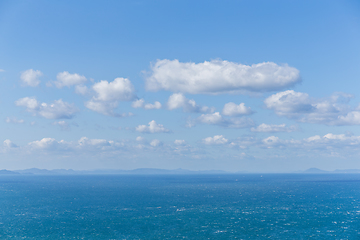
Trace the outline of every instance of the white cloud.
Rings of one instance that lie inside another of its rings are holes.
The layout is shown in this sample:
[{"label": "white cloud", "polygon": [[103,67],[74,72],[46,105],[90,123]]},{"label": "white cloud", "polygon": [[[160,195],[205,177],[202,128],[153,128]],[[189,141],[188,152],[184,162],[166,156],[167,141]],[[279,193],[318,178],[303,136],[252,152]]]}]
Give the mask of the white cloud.
[{"label": "white cloud", "polygon": [[185,145],[185,140],[176,140],[175,139],[174,144],[179,145]]},{"label": "white cloud", "polygon": [[136,138],[136,142],[137,141],[141,142],[145,140],[143,137],[139,136]]},{"label": "white cloud", "polygon": [[228,139],[224,138],[223,135],[216,135],[213,137],[208,137],[204,139],[203,140],[204,143],[209,145],[218,144],[224,144],[228,142]]},{"label": "white cloud", "polygon": [[3,145],[5,149],[17,148],[18,146],[11,141],[12,140],[7,139],[5,141],[4,139]]},{"label": "white cloud", "polygon": [[91,110],[106,115],[121,117],[126,116],[126,114],[120,114],[114,113],[114,109],[118,107],[119,101],[132,101],[137,97],[134,93],[134,87],[128,79],[124,78],[117,78],[112,82],[110,82],[103,80],[93,85],[92,88],[96,95],[90,100],[85,103],[85,106]]},{"label": "white cloud", "polygon": [[214,112],[216,113],[208,114],[203,114],[197,119],[202,123],[212,124],[221,125],[224,121],[224,120],[222,116],[221,116],[219,112]]},{"label": "white cloud", "polygon": [[29,143],[29,146],[36,149],[54,149],[58,143],[54,138],[44,138],[38,141],[34,141]]},{"label": "white cloud", "polygon": [[34,115],[38,115],[48,119],[63,119],[61,118],[69,119],[73,117],[79,110],[72,104],[67,103],[62,101],[62,99],[56,100],[51,104],[43,103],[38,102],[35,98],[33,98],[26,97],[18,100],[14,103],[18,106],[26,107],[26,111],[33,113]]},{"label": "white cloud", "polygon": [[82,147],[90,146],[91,147],[104,147],[109,146],[111,145],[111,141],[108,141],[104,139],[90,139],[86,137],[82,137],[78,142],[79,146]]},{"label": "white cloud", "polygon": [[42,72],[38,70],[28,69],[22,73],[20,77],[23,85],[25,86],[29,86],[34,87],[39,85],[40,83],[39,76],[40,78],[43,74]]},{"label": "white cloud", "polygon": [[138,99],[134,101],[131,106],[134,108],[142,108],[144,104],[144,99]]},{"label": "white cloud", "polygon": [[154,104],[146,103],[146,105],[144,99],[138,99],[138,100],[133,101],[131,106],[134,108],[143,108],[147,110],[155,109],[159,109],[163,106],[162,105],[160,102],[156,101],[155,100]]},{"label": "white cloud", "polygon": [[204,123],[206,124],[217,125],[228,128],[243,128],[250,127],[254,125],[254,123],[252,119],[243,117],[239,118],[234,117],[232,118],[223,118],[219,112],[214,112],[216,113],[208,114],[203,114],[197,118],[195,122]]},{"label": "white cloud", "polygon": [[248,115],[253,113],[250,107],[246,107],[244,103],[241,103],[238,105],[232,102],[228,102],[230,103],[225,104],[223,110],[222,109],[222,114],[228,116],[233,116]]},{"label": "white cloud", "polygon": [[5,72],[5,70],[4,69],[0,69],[0,72]]},{"label": "white cloud", "polygon": [[318,99],[310,98],[308,94],[294,91],[292,90],[287,90],[287,91],[276,93],[267,98],[264,102],[267,108],[274,110],[277,115],[294,119],[300,122],[317,123],[329,125],[360,125],[360,111],[355,110],[351,110],[350,106],[343,103],[348,102],[352,96],[348,94],[341,93],[337,93],[326,99]]},{"label": "white cloud", "polygon": [[65,71],[57,74],[57,81],[54,82],[54,83],[57,88],[61,88],[65,86],[70,87],[70,86],[82,84],[86,82],[87,80],[85,76],[82,76],[76,73],[72,74],[66,71]]},{"label": "white cloud", "polygon": [[188,112],[210,112],[214,110],[206,106],[201,106],[197,105],[195,101],[187,99],[182,93],[174,93],[169,97],[167,105],[169,110],[171,110],[179,108],[183,108],[183,111]]},{"label": "white cloud", "polygon": [[278,137],[272,136],[269,137],[262,140],[262,142],[270,148],[270,147],[277,146],[280,144],[281,144],[281,143]]},{"label": "white cloud", "polygon": [[18,119],[15,117],[9,118],[11,117],[7,117],[5,121],[8,123],[24,123],[24,120],[22,119]]},{"label": "white cloud", "polygon": [[150,143],[151,146],[156,147],[162,144],[161,143],[158,139],[153,139]]},{"label": "white cloud", "polygon": [[116,78],[113,82],[109,82],[105,80],[101,80],[100,82],[94,84],[92,88],[96,93],[96,97],[95,95],[94,100],[101,101],[130,101],[134,99],[135,97],[133,84],[127,79],[125,78]]},{"label": "white cloud", "polygon": [[144,105],[144,109],[148,110],[153,109],[160,109],[162,106],[160,102],[156,101],[157,102],[153,102],[155,103],[153,104],[148,103]]},{"label": "white cloud", "polygon": [[299,71],[295,68],[284,65],[278,65],[272,62],[267,62],[250,65],[244,65],[232,62],[218,60],[206,61],[202,63],[192,63],[190,62],[182,63],[177,60],[158,60],[155,64],[151,66],[151,71],[149,75],[146,79],[146,88],[151,91],[167,90],[169,91],[196,94],[212,94],[247,91],[258,92],[271,91],[283,89],[294,85],[300,81]]},{"label": "white cloud", "polygon": [[295,126],[286,127],[286,125],[285,124],[275,125],[270,125],[263,123],[261,124],[255,128],[251,128],[251,131],[254,132],[266,132],[270,133],[275,132],[292,132],[297,130],[298,128]]},{"label": "white cloud", "polygon": [[144,133],[163,133],[170,132],[169,130],[165,128],[162,124],[158,124],[154,121],[156,120],[153,120],[149,122],[148,126],[146,125],[140,125],[136,127],[136,131]]}]

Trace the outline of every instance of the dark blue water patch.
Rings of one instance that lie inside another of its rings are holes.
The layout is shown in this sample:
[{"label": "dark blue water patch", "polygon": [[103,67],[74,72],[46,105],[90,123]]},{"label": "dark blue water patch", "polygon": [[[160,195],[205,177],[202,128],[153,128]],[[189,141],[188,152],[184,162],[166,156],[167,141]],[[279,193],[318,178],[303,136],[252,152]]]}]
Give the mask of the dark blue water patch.
[{"label": "dark blue water patch", "polygon": [[349,175],[338,174],[334,175],[269,174],[238,175],[190,175],[184,176],[170,175],[156,176],[152,175],[136,176],[117,175],[91,176],[0,176],[0,239],[175,239],[179,238],[192,239],[328,239],[359,239],[360,193],[360,175],[353,174]]}]

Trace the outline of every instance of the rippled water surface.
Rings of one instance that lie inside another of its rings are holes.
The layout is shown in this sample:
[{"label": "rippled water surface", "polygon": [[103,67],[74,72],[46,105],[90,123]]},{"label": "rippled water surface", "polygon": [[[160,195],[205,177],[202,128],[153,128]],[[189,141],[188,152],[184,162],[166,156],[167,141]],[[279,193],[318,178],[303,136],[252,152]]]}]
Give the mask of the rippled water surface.
[{"label": "rippled water surface", "polygon": [[0,239],[187,239],[360,239],[360,175],[354,174],[311,175],[295,174],[288,175],[282,174],[250,174],[246,175],[196,175],[176,176],[172,175],[152,176],[97,175],[91,176],[0,176]]}]

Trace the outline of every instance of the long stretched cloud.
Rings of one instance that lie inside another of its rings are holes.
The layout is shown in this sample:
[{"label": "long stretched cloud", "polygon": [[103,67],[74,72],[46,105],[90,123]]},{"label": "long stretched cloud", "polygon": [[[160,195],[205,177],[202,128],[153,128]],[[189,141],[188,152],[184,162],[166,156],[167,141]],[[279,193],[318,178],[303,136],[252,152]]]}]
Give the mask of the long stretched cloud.
[{"label": "long stretched cloud", "polygon": [[171,60],[166,59],[158,61],[151,66],[151,71],[146,79],[146,86],[147,90],[154,91],[165,90],[175,92],[198,94],[207,94],[232,93],[248,91],[255,92],[262,92],[278,90],[293,86],[301,81],[298,70],[285,64],[281,65],[271,62],[267,62],[250,65],[245,65],[227,61],[218,60],[206,61],[202,63],[197,63],[187,62],[183,63],[176,60]]}]

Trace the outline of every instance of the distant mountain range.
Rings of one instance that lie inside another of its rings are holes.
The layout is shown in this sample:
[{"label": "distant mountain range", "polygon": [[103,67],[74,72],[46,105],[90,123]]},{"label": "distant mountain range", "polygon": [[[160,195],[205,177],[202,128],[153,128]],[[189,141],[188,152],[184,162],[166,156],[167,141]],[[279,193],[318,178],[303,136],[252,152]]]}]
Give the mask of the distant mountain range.
[{"label": "distant mountain range", "polygon": [[310,168],[306,170],[299,173],[312,173],[316,174],[325,173],[360,173],[360,169],[342,169],[344,170],[337,169],[333,171],[327,171],[316,168]]},{"label": "distant mountain range", "polygon": [[[182,169],[169,170],[163,169],[146,168],[142,168],[131,170],[94,170],[86,171],[88,170],[78,171],[70,169],[58,169],[50,170],[44,169],[32,168],[30,169],[8,171],[10,170],[0,170],[0,175],[22,174],[23,175],[86,175],[95,174],[99,175],[106,174],[117,174],[130,175],[128,174],[137,175],[150,175],[173,174],[180,174],[184,175],[189,174],[228,174],[229,172],[217,170],[194,171]],[[246,172],[241,172],[244,173]]]},{"label": "distant mountain range", "polygon": [[[164,175],[168,174],[175,175],[183,175],[206,174],[250,174],[250,172],[243,171],[235,172],[230,172],[218,170],[212,170],[194,171],[190,170],[182,169],[181,168],[172,170],[149,168],[142,168],[131,170],[113,170],[109,169],[101,170],[80,170],[80,171],[69,169],[58,169],[50,170],[44,169],[33,168],[29,169],[8,171],[10,170],[0,170],[0,175],[64,175],[120,175],[118,174],[127,175]],[[353,174],[360,173],[360,169],[351,169],[328,171],[323,170],[316,168],[310,168],[304,171],[297,171],[292,173],[299,174],[341,174],[348,173]]]}]

